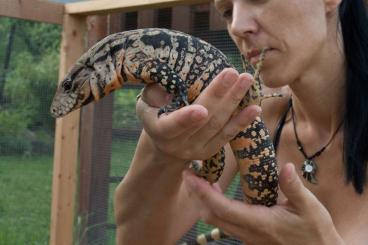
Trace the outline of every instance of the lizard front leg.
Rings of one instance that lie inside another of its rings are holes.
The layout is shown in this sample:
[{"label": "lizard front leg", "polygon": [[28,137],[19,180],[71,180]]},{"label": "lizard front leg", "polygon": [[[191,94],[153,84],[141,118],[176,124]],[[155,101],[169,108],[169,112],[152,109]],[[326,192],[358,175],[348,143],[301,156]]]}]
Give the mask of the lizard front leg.
[{"label": "lizard front leg", "polygon": [[133,80],[137,81],[141,81],[147,84],[153,83],[157,83],[166,90],[165,91],[175,96],[170,104],[163,107],[159,109],[158,115],[159,117],[162,113],[166,113],[174,111],[184,106],[189,104],[188,100],[186,83],[181,79],[181,77],[168,66],[167,63],[163,62],[158,59],[147,59],[147,60],[138,62],[138,63],[133,62],[125,66],[125,72],[132,74]]},{"label": "lizard front leg", "polygon": [[[159,109],[158,116],[159,116],[163,113],[169,113],[189,104],[188,99],[187,85],[176,72],[175,72],[165,63],[157,59],[150,59],[138,64],[135,74],[135,79],[142,79],[146,84],[155,82],[159,84],[169,93],[174,95],[172,102],[168,105]],[[223,147],[220,151],[209,159],[203,161],[202,167],[195,163],[193,163],[192,167],[195,171],[197,175],[212,183],[216,182],[222,174],[224,168],[225,156]]]}]

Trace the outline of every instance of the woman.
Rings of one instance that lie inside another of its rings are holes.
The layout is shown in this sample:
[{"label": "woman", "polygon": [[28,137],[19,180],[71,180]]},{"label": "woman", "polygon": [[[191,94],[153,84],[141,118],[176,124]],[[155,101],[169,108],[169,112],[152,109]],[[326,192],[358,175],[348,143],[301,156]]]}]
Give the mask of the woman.
[{"label": "woman", "polygon": [[130,170],[116,191],[115,206],[117,225],[117,239],[119,244],[174,244],[193,224],[199,218],[223,229],[248,245],[275,244],[350,244],[358,245],[367,243],[368,210],[364,207],[368,204],[368,196],[365,190],[366,169],[368,157],[365,139],[368,135],[366,128],[368,117],[368,40],[366,7],[363,0],[215,0],[216,6],[227,22],[228,31],[242,53],[255,63],[259,57],[258,49],[268,47],[261,75],[267,87],[281,88],[285,97],[269,99],[262,104],[262,115],[275,141],[280,172],[280,191],[278,204],[270,208],[247,204],[227,199],[219,190],[224,190],[238,169],[230,148],[226,147],[227,160],[224,173],[217,184],[211,186],[186,170],[190,159],[205,159],[227,142],[240,130],[249,124],[260,112],[259,106],[249,106],[235,117],[231,115],[240,99],[246,92],[253,78],[248,74],[239,74],[231,69],[223,70],[193,104],[157,119],[157,108],[171,99],[155,86],[146,89],[136,111],[145,125]]}]

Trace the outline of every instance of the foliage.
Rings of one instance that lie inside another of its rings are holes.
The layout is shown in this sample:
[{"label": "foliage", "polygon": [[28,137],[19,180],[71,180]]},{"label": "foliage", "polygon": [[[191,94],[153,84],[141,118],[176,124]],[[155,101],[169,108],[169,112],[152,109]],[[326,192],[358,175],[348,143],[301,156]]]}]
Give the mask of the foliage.
[{"label": "foliage", "polygon": [[[0,74],[5,76],[5,82],[4,91],[5,103],[0,104],[0,154],[27,154],[51,151],[52,140],[54,128],[54,120],[50,117],[49,108],[56,85],[57,81],[58,70],[60,38],[61,28],[55,25],[26,21],[4,18],[0,18]],[[15,34],[11,51],[9,66],[8,70],[4,70],[5,55],[8,44],[8,37],[11,26],[15,26]]]},{"label": "foliage", "polygon": [[128,89],[122,88],[124,89],[119,90],[114,93],[114,109],[113,124],[113,128],[133,128],[137,127],[138,121],[135,112],[136,97],[140,91],[140,89]]},{"label": "foliage", "polygon": [[32,130],[38,128],[42,128],[50,132],[53,128],[53,121],[51,120],[48,106],[51,104],[52,96],[55,90],[57,78],[58,60],[58,54],[51,52],[45,54],[36,62],[34,56],[27,52],[23,52],[18,54],[14,57],[15,61],[14,68],[7,77],[7,82],[5,87],[5,91],[10,102],[8,106],[11,107],[19,108],[20,113],[29,120],[28,128]]},{"label": "foliage", "polygon": [[28,152],[30,150],[31,146],[30,142],[26,140],[27,129],[27,119],[23,118],[22,114],[14,110],[2,110],[0,113],[0,155],[7,154],[19,154]]}]

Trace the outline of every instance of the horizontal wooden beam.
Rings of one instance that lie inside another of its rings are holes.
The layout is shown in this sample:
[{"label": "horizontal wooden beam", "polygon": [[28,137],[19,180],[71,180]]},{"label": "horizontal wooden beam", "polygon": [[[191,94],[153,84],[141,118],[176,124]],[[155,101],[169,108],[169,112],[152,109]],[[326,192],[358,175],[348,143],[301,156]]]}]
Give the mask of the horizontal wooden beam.
[{"label": "horizontal wooden beam", "polygon": [[62,24],[63,22],[64,5],[62,4],[54,3],[46,1],[34,0],[0,0],[0,16],[24,19],[27,20],[37,21],[56,24]]},{"label": "horizontal wooden beam", "polygon": [[144,9],[163,8],[178,6],[183,5],[205,4],[211,2],[211,0],[126,0],[122,1],[112,0],[101,0],[97,1],[87,1],[71,3],[65,4],[65,13],[73,15],[85,15],[106,14],[114,12],[123,12],[136,11]]}]

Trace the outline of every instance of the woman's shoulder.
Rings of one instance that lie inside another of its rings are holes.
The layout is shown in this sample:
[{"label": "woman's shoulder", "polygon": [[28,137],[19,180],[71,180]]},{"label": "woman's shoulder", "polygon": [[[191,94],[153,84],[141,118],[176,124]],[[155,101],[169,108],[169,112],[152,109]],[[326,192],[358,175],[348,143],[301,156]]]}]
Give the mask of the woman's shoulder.
[{"label": "woman's shoulder", "polygon": [[275,129],[278,123],[282,116],[288,108],[288,103],[291,93],[288,87],[286,85],[285,87],[277,88],[272,88],[264,87],[262,92],[266,95],[277,94],[281,94],[282,96],[281,97],[277,97],[269,98],[263,100],[261,105],[262,109],[262,115],[263,121],[264,121],[272,136]]}]

